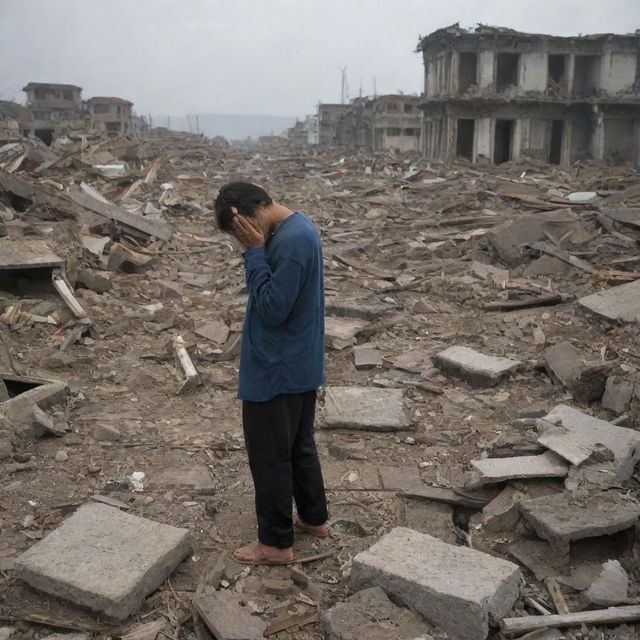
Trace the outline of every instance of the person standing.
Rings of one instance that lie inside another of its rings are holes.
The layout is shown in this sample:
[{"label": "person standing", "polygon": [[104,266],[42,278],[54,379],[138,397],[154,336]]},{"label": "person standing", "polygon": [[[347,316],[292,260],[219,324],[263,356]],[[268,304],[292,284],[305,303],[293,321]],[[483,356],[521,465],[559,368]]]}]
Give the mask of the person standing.
[{"label": "person standing", "polygon": [[[258,539],[233,551],[236,561],[247,564],[284,564],[294,561],[293,542],[294,527],[319,537],[329,536],[327,505],[321,467],[314,439],[314,420],[317,389],[324,383],[324,300],[322,251],[318,231],[307,217],[276,202],[259,186],[245,182],[231,182],[222,187],[214,203],[217,224],[221,230],[231,234],[244,248],[244,267],[249,296],[242,335],[238,395],[242,402],[242,420],[246,448],[255,491],[255,505],[258,524]],[[291,508],[295,500],[297,514]]]}]

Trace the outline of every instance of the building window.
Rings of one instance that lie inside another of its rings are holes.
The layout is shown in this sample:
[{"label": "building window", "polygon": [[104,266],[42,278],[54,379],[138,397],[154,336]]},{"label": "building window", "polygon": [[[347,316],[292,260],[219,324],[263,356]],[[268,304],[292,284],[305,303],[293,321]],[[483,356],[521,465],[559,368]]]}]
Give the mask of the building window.
[{"label": "building window", "polygon": [[116,132],[120,132],[121,128],[121,126],[120,122],[107,122],[106,125],[106,131],[111,133]]},{"label": "building window", "polygon": [[404,104],[404,113],[412,113],[413,111],[413,105],[411,104]]},{"label": "building window", "polygon": [[497,91],[504,91],[510,87],[518,84],[519,66],[520,55],[516,53],[499,53],[497,57],[497,62],[496,85]]},{"label": "building window", "polygon": [[93,105],[93,113],[96,114],[106,114],[110,112],[110,105],[106,104],[99,104],[99,103]]},{"label": "building window", "polygon": [[45,100],[46,94],[45,90],[37,89],[34,92],[34,96],[35,100],[39,100],[40,101]]},{"label": "building window", "polygon": [[456,156],[466,158],[472,161],[473,155],[474,138],[475,128],[475,120],[471,119],[457,119],[456,146]]},{"label": "building window", "polygon": [[63,90],[63,96],[64,100],[71,101],[73,100],[73,92],[70,90]]},{"label": "building window", "polygon": [[51,112],[45,111],[35,111],[33,115],[36,120],[47,120],[51,119]]},{"label": "building window", "polygon": [[566,83],[566,55],[556,54],[550,54],[548,57],[548,89],[559,89]]},{"label": "building window", "polygon": [[399,111],[399,105],[396,103],[388,103],[386,109],[387,113],[395,113]]},{"label": "building window", "polygon": [[600,57],[595,55],[575,55],[574,81],[573,92],[575,96],[590,96],[595,94],[599,88],[600,61]]},{"label": "building window", "polygon": [[390,136],[401,136],[402,134],[402,130],[401,128],[397,128],[389,127],[391,128],[387,128],[387,135]]},{"label": "building window", "polygon": [[459,56],[458,83],[459,91],[464,92],[473,86],[477,84],[477,62],[478,60],[476,52],[460,52]]},{"label": "building window", "polygon": [[418,128],[405,128],[404,130],[404,134],[405,136],[409,136],[418,137],[420,134],[420,129]]}]

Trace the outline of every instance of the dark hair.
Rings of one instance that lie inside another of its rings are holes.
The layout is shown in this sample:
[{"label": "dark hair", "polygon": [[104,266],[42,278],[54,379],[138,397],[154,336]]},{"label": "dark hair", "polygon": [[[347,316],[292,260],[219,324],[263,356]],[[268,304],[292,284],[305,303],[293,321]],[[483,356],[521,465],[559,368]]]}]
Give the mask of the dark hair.
[{"label": "dark hair", "polygon": [[234,215],[231,211],[232,206],[237,208],[238,212],[242,214],[250,217],[254,216],[257,209],[261,204],[267,206],[273,204],[273,200],[265,190],[258,186],[251,183],[238,181],[228,183],[221,188],[217,197],[214,203],[214,207],[217,224],[222,231],[231,231]]}]

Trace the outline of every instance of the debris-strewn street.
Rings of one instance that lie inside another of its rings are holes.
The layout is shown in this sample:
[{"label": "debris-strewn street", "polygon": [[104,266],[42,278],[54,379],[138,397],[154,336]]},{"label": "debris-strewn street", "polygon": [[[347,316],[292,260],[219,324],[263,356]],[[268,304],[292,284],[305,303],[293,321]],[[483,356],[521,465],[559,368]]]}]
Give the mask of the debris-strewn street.
[{"label": "debris-strewn street", "polygon": [[[628,169],[582,162],[564,168],[526,160],[481,168],[466,162],[429,162],[415,152],[368,155],[286,150],[241,151],[194,136],[155,128],[147,139],[89,139],[71,134],[48,148],[28,138],[0,147],[0,639],[229,639],[262,637],[333,640],[535,638],[631,640],[640,637],[639,506],[640,412],[640,185]],[[329,498],[331,538],[322,540],[298,533],[294,549],[299,563],[280,567],[243,567],[228,552],[255,537],[253,491],[243,441],[236,390],[239,344],[246,301],[241,252],[214,224],[211,205],[219,187],[231,179],[247,179],[262,185],[286,206],[307,213],[321,230],[325,259],[328,381],[322,391],[317,436]]]}]

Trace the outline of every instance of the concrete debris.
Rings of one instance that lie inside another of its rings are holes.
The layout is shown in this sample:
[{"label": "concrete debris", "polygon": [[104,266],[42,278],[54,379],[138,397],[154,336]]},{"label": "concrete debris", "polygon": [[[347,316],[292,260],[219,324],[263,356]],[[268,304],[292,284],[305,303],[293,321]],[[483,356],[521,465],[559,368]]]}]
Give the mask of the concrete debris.
[{"label": "concrete debris", "polygon": [[515,479],[549,478],[558,477],[564,477],[568,474],[569,466],[560,456],[552,452],[547,452],[540,455],[505,458],[485,458],[471,461],[472,466],[479,476],[471,483],[480,485],[497,483]]},{"label": "concrete debris", "polygon": [[224,344],[227,342],[230,332],[229,327],[224,322],[213,320],[205,323],[195,328],[196,334],[218,344]]},{"label": "concrete debris", "polygon": [[633,473],[635,466],[640,459],[640,433],[634,430],[614,425],[609,422],[588,415],[572,407],[565,405],[557,405],[544,419],[547,423],[558,424],[564,431],[563,441],[567,441],[566,433],[570,434],[573,446],[579,445],[582,450],[592,449],[597,445],[603,445],[613,453],[617,480],[622,481],[629,479]]},{"label": "concrete debris", "polygon": [[628,595],[629,585],[629,576],[618,560],[609,560],[603,564],[601,572],[594,582],[580,595],[587,605],[595,605],[605,607],[631,602]]},{"label": "concrete debris", "polygon": [[584,309],[596,315],[612,321],[632,322],[636,323],[640,322],[640,279],[635,281],[615,287],[581,298],[578,302]]},{"label": "concrete debris", "polygon": [[548,349],[544,352],[547,371],[553,380],[566,387],[577,401],[588,402],[601,398],[605,389],[607,373],[610,367],[606,363],[589,361],[586,355],[577,349],[569,342],[563,342]]},{"label": "concrete debris", "polygon": [[325,422],[327,428],[335,428],[380,431],[394,431],[408,428],[410,424],[404,410],[404,392],[400,389],[380,389],[353,387],[327,387],[325,399]]},{"label": "concrete debris", "polygon": [[628,411],[634,396],[640,396],[640,378],[632,374],[625,377],[617,375],[612,375],[607,378],[604,394],[602,398],[602,406],[620,415]]},{"label": "concrete debris", "polygon": [[337,350],[342,350],[355,344],[356,336],[364,330],[368,323],[362,320],[342,317],[327,317],[325,320],[325,333],[327,344],[330,348]]},{"label": "concrete debris", "polygon": [[246,606],[241,604],[239,596],[229,591],[220,591],[196,597],[193,602],[196,611],[217,640],[261,640],[266,629],[267,625]]},{"label": "concrete debris", "polygon": [[383,362],[381,353],[377,348],[366,345],[355,346],[353,350],[354,358],[354,362],[356,369],[368,369],[377,367],[382,365]]},{"label": "concrete debris", "polygon": [[395,640],[434,640],[429,633],[430,627],[417,615],[408,609],[400,607],[392,603],[381,588],[376,586],[361,590],[321,614],[320,623],[322,631],[328,640],[388,640],[391,636]]},{"label": "concrete debris", "polygon": [[423,615],[429,621],[453,636],[470,640],[484,640],[489,632],[489,627],[506,614],[518,598],[520,571],[516,565],[472,549],[450,545],[410,529],[398,527],[392,530],[369,549],[357,555],[352,562],[351,588],[355,590],[375,586],[381,587],[389,596]]},{"label": "concrete debris", "polygon": [[485,355],[467,347],[459,346],[453,346],[433,356],[433,363],[442,370],[463,379],[474,388],[494,387],[498,384],[521,366],[521,362],[508,359]]},{"label": "concrete debris", "polygon": [[558,494],[521,502],[520,508],[523,516],[531,525],[539,536],[550,543],[565,557],[569,557],[570,543],[599,536],[611,535],[634,527],[640,514],[640,505],[622,497],[617,493],[591,493],[586,495],[567,493]]},{"label": "concrete debris", "polygon": [[100,504],[90,503],[82,506],[59,527],[20,556],[15,565],[17,575],[34,588],[115,619],[125,619],[139,608],[144,598],[165,580],[190,550],[188,531],[124,513],[118,509]]}]

